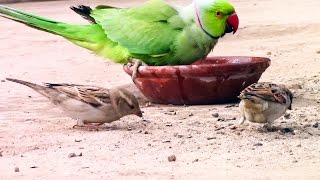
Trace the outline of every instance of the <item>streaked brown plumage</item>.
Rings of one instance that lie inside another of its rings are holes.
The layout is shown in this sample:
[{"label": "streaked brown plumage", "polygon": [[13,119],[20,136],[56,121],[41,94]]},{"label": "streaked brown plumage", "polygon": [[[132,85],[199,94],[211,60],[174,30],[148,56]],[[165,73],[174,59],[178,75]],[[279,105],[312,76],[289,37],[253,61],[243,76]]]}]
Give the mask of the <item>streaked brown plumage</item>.
[{"label": "streaked brown plumage", "polygon": [[7,78],[7,80],[25,85],[31,88],[49,99],[51,102],[59,107],[70,117],[77,120],[77,126],[84,126],[84,124],[93,123],[100,123],[98,124],[109,123],[118,120],[122,117],[127,115],[134,114],[138,116],[142,117],[142,113],[140,109],[139,104],[137,100],[133,94],[122,88],[105,89],[101,87],[71,84],[62,83],[62,84],[45,83],[43,86],[28,82],[16,79]]},{"label": "streaked brown plumage", "polygon": [[242,100],[239,105],[239,109],[242,116],[238,124],[243,124],[245,120],[256,123],[267,123],[270,128],[273,121],[281,117],[285,113],[287,109],[291,110],[291,106],[293,97],[293,94],[286,87],[271,83],[265,82],[261,82],[259,83],[255,83],[249,86],[242,91],[238,97]]}]

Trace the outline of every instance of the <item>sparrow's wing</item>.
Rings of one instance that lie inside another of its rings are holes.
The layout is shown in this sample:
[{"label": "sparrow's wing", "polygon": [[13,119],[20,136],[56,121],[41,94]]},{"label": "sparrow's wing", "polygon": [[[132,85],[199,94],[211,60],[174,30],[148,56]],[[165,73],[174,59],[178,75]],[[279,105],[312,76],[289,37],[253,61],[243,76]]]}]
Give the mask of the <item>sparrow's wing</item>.
[{"label": "sparrow's wing", "polygon": [[240,99],[250,99],[257,98],[257,97],[264,100],[279,103],[284,104],[287,102],[287,98],[288,93],[292,95],[292,94],[287,88],[271,83],[263,82],[261,83],[255,83],[249,86],[242,91],[239,96]]},{"label": "sparrow's wing", "polygon": [[110,98],[109,90],[104,88],[93,86],[80,85],[72,84],[65,84],[67,83],[60,84],[46,83],[44,84],[48,87],[56,90],[63,94],[67,95],[69,97],[83,102],[91,105],[95,107],[98,107],[106,104],[111,103]]}]

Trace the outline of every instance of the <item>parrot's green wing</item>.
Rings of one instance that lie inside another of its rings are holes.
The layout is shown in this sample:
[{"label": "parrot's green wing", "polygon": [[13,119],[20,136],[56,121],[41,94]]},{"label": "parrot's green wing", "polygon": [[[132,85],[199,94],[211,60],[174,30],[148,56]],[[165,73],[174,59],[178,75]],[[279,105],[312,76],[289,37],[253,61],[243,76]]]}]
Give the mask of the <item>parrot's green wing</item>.
[{"label": "parrot's green wing", "polygon": [[175,9],[165,3],[161,0],[152,0],[139,7],[123,9],[107,8],[99,8],[92,11],[90,16],[94,18],[97,24],[101,25],[109,39],[128,49],[131,54],[135,54],[155,56],[160,56],[167,53],[171,50],[173,42],[177,38],[175,38],[181,31],[185,25]]}]

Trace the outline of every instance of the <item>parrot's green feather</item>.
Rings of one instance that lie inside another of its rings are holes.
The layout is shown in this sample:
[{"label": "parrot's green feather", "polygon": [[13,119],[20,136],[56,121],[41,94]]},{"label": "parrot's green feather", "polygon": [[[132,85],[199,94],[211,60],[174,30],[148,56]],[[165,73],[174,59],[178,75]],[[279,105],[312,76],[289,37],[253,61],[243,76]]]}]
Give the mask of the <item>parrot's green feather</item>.
[{"label": "parrot's green feather", "polygon": [[122,47],[118,45],[118,43],[113,42],[107,38],[104,31],[99,24],[85,25],[75,25],[63,23],[24,12],[17,9],[11,8],[4,6],[0,5],[0,16],[2,16],[25,24],[39,29],[45,31],[59,35],[80,46],[88,49],[103,57],[112,59],[116,62],[121,63],[126,63],[130,58],[127,49]]},{"label": "parrot's green feather", "polygon": [[[89,49],[98,55],[112,60],[118,63],[126,63],[134,58],[139,59],[150,65],[169,65],[190,64],[199,59],[205,58],[218,40],[207,34],[195,21],[194,7],[192,4],[185,8],[183,12],[167,4],[162,0],[151,0],[141,6],[129,8],[121,8],[104,5],[99,5],[93,10],[87,6],[72,7],[73,10],[92,23],[88,25],[74,25],[56,21],[24,12],[20,10],[0,5],[0,16],[2,16],[25,24],[29,26],[61,36],[82,47]],[[218,29],[210,29],[218,37],[223,35],[227,16],[223,19],[211,18],[213,23],[219,21]],[[225,0],[210,0],[216,2],[211,4],[219,6],[219,1],[225,3]],[[209,16],[211,12],[220,9],[209,9]],[[201,0],[203,4],[208,4],[206,0]],[[208,23],[205,19],[203,22]],[[231,8],[230,12],[234,11]]]},{"label": "parrot's green feather", "polygon": [[[88,27],[91,25],[80,26],[74,25],[70,25],[49,19],[34,15],[15,9],[7,7],[0,5],[0,14],[8,15],[5,17],[16,21],[22,22],[30,26],[38,28],[42,30],[51,32],[62,36],[71,39],[82,41],[88,41],[88,38],[84,36],[79,36],[77,32],[80,31],[86,31],[90,32],[95,27]],[[100,29],[100,33],[104,33],[101,31]]]},{"label": "parrot's green feather", "polygon": [[170,24],[173,22],[168,22],[172,16],[176,16],[178,12],[161,1],[150,1],[156,3],[148,3],[144,6],[135,8],[117,10],[119,9],[104,9],[94,10],[91,15],[99,25],[100,24],[105,31],[107,35],[112,41],[117,42],[128,49],[133,54],[156,55],[166,53],[170,51],[170,47],[174,40],[177,34],[181,32],[181,28],[177,28]]},{"label": "parrot's green feather", "polygon": [[[189,64],[206,56],[209,52],[215,41],[208,36],[200,29],[195,25],[186,24],[179,15],[176,9],[173,8],[161,0],[152,0],[139,7],[137,7],[126,9],[96,9],[91,12],[90,16],[94,18],[97,23],[101,25],[108,37],[108,38],[122,46],[127,48],[131,57],[139,59],[150,65],[166,65]],[[193,41],[202,41],[195,44],[190,48],[187,44]],[[201,47],[204,46],[203,51],[199,51],[198,47]]]}]

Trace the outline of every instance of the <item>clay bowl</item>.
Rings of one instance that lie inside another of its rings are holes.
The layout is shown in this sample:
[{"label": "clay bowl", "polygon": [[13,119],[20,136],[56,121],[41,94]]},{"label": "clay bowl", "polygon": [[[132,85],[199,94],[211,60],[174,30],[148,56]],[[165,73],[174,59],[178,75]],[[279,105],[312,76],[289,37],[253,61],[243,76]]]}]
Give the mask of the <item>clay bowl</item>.
[{"label": "clay bowl", "polygon": [[[237,97],[242,90],[249,85],[258,81],[262,74],[270,65],[270,59],[262,57],[230,56],[223,56],[219,57],[209,57],[204,60],[199,60],[191,65],[171,66],[140,66],[137,73],[136,84],[137,88],[150,100],[155,103],[166,104],[173,104],[177,105],[186,104],[211,104],[231,102],[237,100]],[[132,74],[132,67],[124,66],[124,71],[131,76]]]}]

